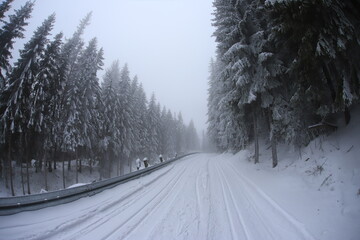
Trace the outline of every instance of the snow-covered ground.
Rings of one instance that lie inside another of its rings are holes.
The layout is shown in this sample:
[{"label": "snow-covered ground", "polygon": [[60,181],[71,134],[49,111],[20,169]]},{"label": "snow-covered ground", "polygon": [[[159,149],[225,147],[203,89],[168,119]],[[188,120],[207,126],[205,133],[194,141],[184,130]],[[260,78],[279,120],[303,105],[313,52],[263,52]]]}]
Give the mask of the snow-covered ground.
[{"label": "snow-covered ground", "polygon": [[285,146],[279,146],[279,165],[276,169],[271,168],[271,151],[263,149],[260,164],[256,165],[249,161],[252,149],[242,151],[236,154],[200,154],[187,157],[155,172],[105,191],[97,195],[70,203],[35,211],[0,217],[0,239],[169,239],[205,239],[294,240],[298,239],[305,240],[313,239],[324,240],[360,240],[360,126],[358,126],[360,114],[357,114],[350,125],[329,136],[316,139],[299,153]]},{"label": "snow-covered ground", "polygon": [[[65,176],[66,188],[70,188],[87,184],[96,181],[100,180],[99,168],[98,163],[93,167],[91,173],[89,165],[87,161],[83,161],[82,166],[82,172],[78,172],[78,177],[79,183],[76,183],[75,179],[76,173],[75,171],[76,167],[74,159],[71,162],[71,170],[67,170],[67,161],[65,164]],[[53,169],[52,172],[47,172],[48,191],[54,191],[63,189],[63,182],[62,163],[58,161],[57,165],[57,169]],[[45,184],[44,171],[36,172],[35,167],[31,167],[29,170],[31,194],[36,194],[40,193],[45,192]],[[16,196],[20,196],[24,195],[22,186],[21,181],[21,167],[15,165],[15,161],[13,162],[14,168],[14,191]],[[5,187],[4,178],[0,178],[0,197],[8,197],[12,196],[10,188],[6,189]],[[26,174],[26,170],[24,165],[23,174],[25,183],[24,186],[25,196],[27,193]],[[112,170],[111,176],[113,177],[117,176],[116,166]],[[125,173],[130,173],[130,168],[126,165],[124,168]],[[132,166],[132,171],[136,171],[135,161],[134,159]]]},{"label": "snow-covered ground", "polygon": [[[72,169],[68,171],[67,168],[67,161],[65,165],[66,167],[65,174],[66,184],[66,188],[71,187],[77,186],[82,184],[90,183],[96,180],[99,180],[100,176],[98,171],[99,167],[97,166],[93,167],[92,173],[90,173],[90,169],[84,160],[82,168],[82,172],[78,174],[79,183],[75,183],[75,176],[76,172],[75,161],[71,162]],[[47,172],[48,191],[52,191],[59,190],[63,189],[63,182],[62,163],[57,162],[57,169],[53,169],[52,172]],[[45,184],[44,171],[38,172],[36,174],[34,166],[29,169],[31,195],[40,193],[45,192]],[[18,165],[13,168],[15,172],[14,177],[14,190],[16,196],[23,196],[23,191],[21,181],[21,169]],[[4,188],[5,184],[4,182],[4,178],[0,178],[0,197],[11,197],[11,190],[9,187],[8,189]],[[23,174],[25,182],[26,180],[26,170],[24,165]],[[25,193],[27,193],[27,186],[26,181],[24,185]]]}]

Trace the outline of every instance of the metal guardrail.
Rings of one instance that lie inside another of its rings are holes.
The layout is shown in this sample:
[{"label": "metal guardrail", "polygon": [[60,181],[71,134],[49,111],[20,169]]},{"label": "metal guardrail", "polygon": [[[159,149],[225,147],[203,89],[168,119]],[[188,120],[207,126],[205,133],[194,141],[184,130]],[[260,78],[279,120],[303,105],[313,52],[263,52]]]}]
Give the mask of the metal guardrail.
[{"label": "metal guardrail", "polygon": [[150,173],[167,165],[175,161],[190,155],[197,154],[195,153],[188,153],[190,154],[183,155],[159,164],[120,176],[92,183],[85,185],[63,190],[54,191],[46,193],[12,197],[0,198],[0,216],[13,214],[18,213],[24,211],[29,211],[41,209],[47,207],[54,206],[74,201],[84,197],[92,196],[105,190],[126,182],[140,177]]}]

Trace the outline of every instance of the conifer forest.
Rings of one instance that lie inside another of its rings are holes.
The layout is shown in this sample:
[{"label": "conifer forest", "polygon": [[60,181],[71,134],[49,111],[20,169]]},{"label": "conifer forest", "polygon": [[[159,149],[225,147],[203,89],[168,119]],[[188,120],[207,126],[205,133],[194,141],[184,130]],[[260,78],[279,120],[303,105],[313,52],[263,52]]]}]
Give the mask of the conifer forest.
[{"label": "conifer forest", "polygon": [[[7,16],[13,0],[6,0],[1,3],[0,8],[1,27],[0,32],[0,159],[1,176],[5,179],[5,187],[15,195],[13,186],[15,181],[21,181],[23,188],[23,194],[31,194],[31,181],[29,172],[36,168],[36,173],[44,175],[44,189],[48,190],[47,175],[61,165],[63,186],[65,188],[70,184],[65,181],[65,171],[76,171],[74,182],[78,183],[78,172],[81,172],[84,163],[92,169],[93,164],[100,167],[100,179],[113,177],[112,172],[118,176],[124,174],[125,165],[130,168],[134,159],[147,157],[151,162],[157,160],[160,153],[167,158],[199,148],[199,140],[193,121],[185,125],[181,113],[174,113],[158,103],[154,94],[148,99],[137,76],[131,77],[127,64],[121,67],[118,61],[107,67],[103,66],[103,59],[104,50],[98,46],[96,37],[86,43],[82,37],[91,19],[91,12],[83,18],[72,36],[64,37],[62,33],[51,33],[55,22],[55,14],[49,16],[36,30],[20,51],[19,59],[12,59],[15,39],[24,38],[23,33],[30,21],[35,2],[29,1],[11,15]],[[21,166],[21,173],[16,175],[13,171],[15,166]],[[105,67],[105,74],[101,80],[98,76],[98,72]],[[72,165],[75,161],[75,170]]]},{"label": "conifer forest", "polygon": [[277,166],[277,143],[283,142],[298,148],[305,146],[313,139],[321,134],[332,132],[339,126],[347,124],[351,121],[350,109],[359,103],[360,81],[360,2],[356,0],[341,1],[337,0],[322,1],[314,0],[292,1],[263,0],[247,1],[225,0],[215,0],[213,25],[215,29],[214,35],[217,45],[216,59],[211,60],[208,96],[208,134],[211,141],[219,151],[238,151],[253,143],[255,151],[253,158],[255,163],[259,162],[259,137],[267,139],[271,144],[273,167]]}]

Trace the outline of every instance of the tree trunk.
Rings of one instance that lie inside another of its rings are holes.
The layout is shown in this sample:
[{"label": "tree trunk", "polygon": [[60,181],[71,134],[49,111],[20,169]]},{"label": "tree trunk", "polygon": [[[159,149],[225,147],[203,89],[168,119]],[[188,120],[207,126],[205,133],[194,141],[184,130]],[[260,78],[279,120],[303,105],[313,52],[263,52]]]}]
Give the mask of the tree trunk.
[{"label": "tree trunk", "polygon": [[10,176],[10,186],[11,188],[12,196],[15,196],[14,188],[13,183],[14,185],[13,180],[13,175],[12,162],[10,157],[9,162],[9,166],[10,172],[9,170]]},{"label": "tree trunk", "polygon": [[[35,173],[39,173],[38,172],[37,162],[36,161],[34,166],[32,165],[30,166],[33,167],[35,167]],[[38,161],[40,160],[35,160]],[[30,163],[32,164],[32,162]]]},{"label": "tree trunk", "polygon": [[[43,166],[43,163],[44,165],[43,159],[40,159],[38,162],[38,168],[41,173]],[[46,166],[44,169],[46,170]]]},{"label": "tree trunk", "polygon": [[110,178],[111,176],[112,161],[112,160],[109,155],[109,151],[106,152],[107,160],[108,165],[109,163],[108,168],[108,176],[106,177]]},{"label": "tree trunk", "polygon": [[106,157],[106,153],[103,153],[102,161],[98,164],[100,164],[99,173],[99,180],[100,182],[103,178],[105,173],[106,165],[106,161],[107,161]]},{"label": "tree trunk", "polygon": [[76,156],[75,163],[76,163],[75,166],[76,183],[78,183],[78,153],[76,148],[75,153],[75,158]]},{"label": "tree trunk", "polygon": [[82,170],[82,158],[80,158],[79,161],[79,171],[81,174]]},{"label": "tree trunk", "polygon": [[130,160],[130,157],[129,159],[129,173],[133,172],[132,171],[132,164],[134,162]]},{"label": "tree trunk", "polygon": [[30,155],[29,153],[28,138],[27,134],[25,134],[25,149],[26,155],[25,153],[26,159],[26,169],[27,185],[27,191],[30,196],[31,192],[30,189],[30,185],[29,168],[29,161],[30,163],[29,159]]},{"label": "tree trunk", "polygon": [[334,85],[332,80],[331,77],[328,66],[325,63],[322,68],[323,70],[324,75],[327,83],[327,85],[330,91],[333,103],[334,101],[335,103],[336,97],[336,93]]},{"label": "tree trunk", "polygon": [[54,150],[56,149],[52,150],[52,154],[53,164],[53,169],[56,170],[57,168],[57,164],[56,166],[57,163],[55,155],[56,151]]},{"label": "tree trunk", "polygon": [[47,161],[48,171],[48,172],[52,172],[53,169],[52,168],[51,160],[47,160],[46,163]]},{"label": "tree trunk", "polygon": [[69,159],[68,162],[68,171],[72,170],[71,169],[71,159]]},{"label": "tree trunk", "polygon": [[65,183],[65,154],[63,153],[62,159],[63,157],[62,161],[63,159],[62,164],[62,171],[63,185],[64,190],[66,186]]},{"label": "tree trunk", "polygon": [[30,188],[30,184],[29,169],[29,160],[27,157],[26,167],[26,171],[27,185],[27,191],[30,196],[31,193]]},{"label": "tree trunk", "polygon": [[25,184],[23,174],[23,165],[21,162],[20,168],[21,182],[23,194],[23,195],[27,194],[25,192]]},{"label": "tree trunk", "polygon": [[5,155],[2,159],[1,164],[0,162],[1,166],[1,178],[4,178],[5,184],[5,189],[4,189],[5,191],[8,187],[7,173],[6,168],[6,160]]},{"label": "tree trunk", "polygon": [[89,159],[89,166],[90,174],[92,174],[92,165],[93,159],[91,159],[93,158]]},{"label": "tree trunk", "polygon": [[[341,93],[337,93],[331,77],[329,68],[327,65],[323,65],[323,70],[326,81],[330,91],[333,103],[336,104],[336,102],[337,96],[341,95]],[[344,111],[344,115],[346,126],[350,122],[350,118],[351,118],[349,109],[348,108],[346,105],[346,103],[344,103],[345,107]],[[339,76],[335,76],[337,80],[339,77]],[[341,86],[340,91],[342,91],[343,87],[342,88]],[[330,70],[332,66],[330,66]],[[337,73],[336,75],[338,75]]]},{"label": "tree trunk", "polygon": [[5,188],[8,189],[9,189],[9,180],[8,175],[9,171],[8,166],[8,158],[7,160],[4,156],[4,162],[3,171],[4,171],[3,175],[5,179]]},{"label": "tree trunk", "polygon": [[12,136],[10,132],[9,137],[9,144],[8,159],[10,179],[10,184],[12,195],[13,196],[15,196],[14,188],[13,183],[13,179],[12,162],[12,158],[11,154],[12,146],[11,148],[12,140]]},{"label": "tree trunk", "polygon": [[125,173],[125,168],[126,162],[125,157],[121,159],[123,159],[123,161],[120,161],[120,175],[124,175]]},{"label": "tree trunk", "polygon": [[259,163],[259,143],[258,134],[257,117],[255,111],[253,114],[254,133],[254,137],[255,151],[255,159],[254,164]]},{"label": "tree trunk", "polygon": [[272,153],[272,167],[274,168],[276,167],[278,163],[277,152],[277,143],[276,136],[273,130],[274,129],[273,126],[272,112],[270,109],[268,112],[269,131]]},{"label": "tree trunk", "polygon": [[276,138],[273,134],[271,141],[272,154],[273,164],[273,168],[275,168],[276,167],[278,163],[277,150],[277,143]]},{"label": "tree trunk", "polygon": [[0,178],[3,178],[4,174],[3,173],[4,166],[3,168],[4,164],[4,160],[1,156],[0,161]]},{"label": "tree trunk", "polygon": [[[120,158],[121,157],[117,158],[117,176],[120,176],[120,170],[121,166],[120,162]],[[119,155],[122,156],[122,154]]]},{"label": "tree trunk", "polygon": [[[45,190],[48,191],[48,185],[47,176],[47,172],[48,170],[46,165],[48,164],[46,164],[45,165],[44,172],[44,176]],[[43,156],[43,160],[45,163],[47,162],[46,155],[46,153],[45,152]]]},{"label": "tree trunk", "polygon": [[344,117],[345,117],[345,121],[346,125],[348,125],[351,119],[350,111],[349,111],[348,107],[345,106]]},{"label": "tree trunk", "polygon": [[23,195],[25,195],[26,194],[25,189],[25,184],[24,177],[23,166],[25,153],[24,150],[25,143],[23,141],[23,134],[20,134],[20,143],[22,147],[20,149],[21,154],[20,161],[20,173],[21,183]]}]

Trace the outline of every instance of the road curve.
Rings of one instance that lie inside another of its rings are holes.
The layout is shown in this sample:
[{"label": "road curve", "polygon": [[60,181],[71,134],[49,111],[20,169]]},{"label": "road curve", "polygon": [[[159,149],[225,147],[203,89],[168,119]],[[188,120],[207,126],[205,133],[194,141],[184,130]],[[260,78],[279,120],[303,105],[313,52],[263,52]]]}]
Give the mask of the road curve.
[{"label": "road curve", "polygon": [[313,239],[302,224],[287,213],[232,165],[231,161],[222,161],[221,155],[200,154],[187,157],[148,175],[105,191],[97,195],[70,203],[35,211],[0,217],[0,239],[87,239],[201,239],[217,239],[278,240],[282,239],[303,240],[309,240]]}]

